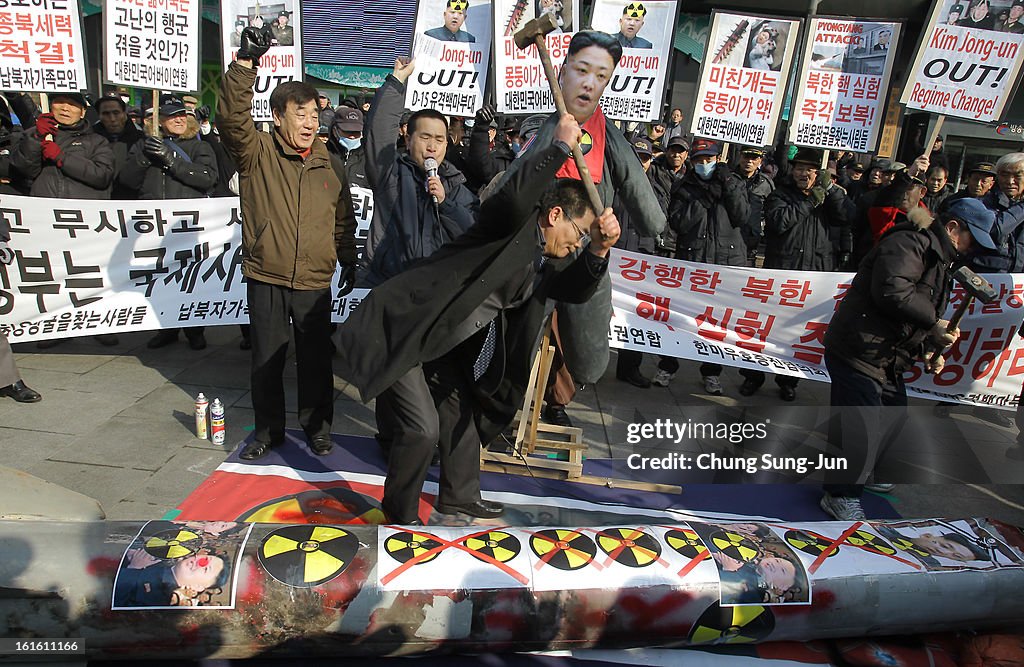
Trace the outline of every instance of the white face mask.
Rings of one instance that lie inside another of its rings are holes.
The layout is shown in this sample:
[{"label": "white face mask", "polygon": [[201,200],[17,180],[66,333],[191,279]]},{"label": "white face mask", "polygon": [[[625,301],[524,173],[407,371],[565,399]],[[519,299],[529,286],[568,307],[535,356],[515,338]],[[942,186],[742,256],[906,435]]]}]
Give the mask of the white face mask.
[{"label": "white face mask", "polygon": [[712,161],[707,163],[698,163],[694,164],[694,169],[698,177],[704,180],[709,180],[714,172],[716,167],[716,162]]},{"label": "white face mask", "polygon": [[357,138],[339,137],[338,141],[340,145],[349,150],[353,150],[357,148],[361,145],[361,138]]}]

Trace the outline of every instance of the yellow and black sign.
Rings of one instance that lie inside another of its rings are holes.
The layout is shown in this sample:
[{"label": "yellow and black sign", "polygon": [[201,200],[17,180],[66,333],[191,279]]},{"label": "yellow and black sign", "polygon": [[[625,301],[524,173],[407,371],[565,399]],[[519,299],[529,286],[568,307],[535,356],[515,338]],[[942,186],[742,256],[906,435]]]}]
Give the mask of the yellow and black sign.
[{"label": "yellow and black sign", "polygon": [[846,538],[845,543],[849,544],[856,547],[860,547],[881,553],[887,555],[892,555],[897,552],[885,541],[881,538],[865,531],[857,530]]},{"label": "yellow and black sign", "polygon": [[[384,543],[384,549],[391,557],[400,562],[404,563],[421,556],[432,550],[436,549],[443,545],[433,536],[426,533],[416,533],[402,532],[389,536]],[[441,550],[437,550],[429,555],[417,560],[417,565],[429,562],[438,556]]]},{"label": "yellow and black sign", "polygon": [[579,143],[583,155],[588,154],[593,147],[593,136],[586,130],[582,128],[581,129],[582,134]]},{"label": "yellow and black sign", "polygon": [[691,644],[731,644],[756,642],[767,638],[775,628],[774,616],[768,608],[754,605],[744,606],[724,607],[715,601],[700,617],[692,628],[689,639]]},{"label": "yellow and black sign", "polygon": [[749,562],[758,558],[761,554],[760,550],[756,544],[746,537],[739,534],[723,530],[714,532],[711,536],[712,546],[728,556],[742,562]]},{"label": "yellow and black sign", "polygon": [[264,569],[276,580],[288,586],[300,588],[310,588],[331,580],[343,573],[351,563],[359,547],[358,539],[351,533],[343,529],[329,526],[299,525],[280,528],[270,533],[261,543],[258,554]]},{"label": "yellow and black sign", "polygon": [[536,531],[532,536],[530,542],[531,548],[541,561],[558,569],[570,571],[583,568],[592,562],[597,550],[595,543],[588,537],[574,530],[556,529]]},{"label": "yellow and black sign", "polygon": [[691,559],[697,557],[703,552],[705,560],[711,557],[710,553],[704,545],[697,534],[693,531],[688,529],[675,529],[668,531],[665,535],[665,540],[669,547],[681,555]]},{"label": "yellow and black sign", "polygon": [[598,533],[596,541],[601,550],[618,563],[634,568],[645,567],[658,560],[661,554],[661,545],[653,536],[634,528],[608,528]]},{"label": "yellow and black sign", "polygon": [[492,531],[483,535],[467,538],[463,543],[477,559],[487,562],[489,558],[501,563],[509,562],[521,552],[521,544],[517,538],[503,531]]},{"label": "yellow and black sign", "polygon": [[[801,551],[815,557],[819,556],[832,546],[832,541],[823,538],[808,534],[799,530],[788,530],[785,534],[785,539],[788,544]],[[838,546],[829,551],[828,557],[832,557],[838,553]]]},{"label": "yellow and black sign", "polygon": [[202,545],[202,538],[197,533],[184,529],[173,529],[160,532],[147,539],[144,547],[147,553],[157,558],[164,559],[176,559],[186,557],[196,553]]}]

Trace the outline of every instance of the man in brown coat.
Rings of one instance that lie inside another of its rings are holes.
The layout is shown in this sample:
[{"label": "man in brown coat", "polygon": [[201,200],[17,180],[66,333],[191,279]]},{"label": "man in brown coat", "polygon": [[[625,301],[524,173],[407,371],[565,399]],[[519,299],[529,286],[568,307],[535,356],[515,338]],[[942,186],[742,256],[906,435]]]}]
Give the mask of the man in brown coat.
[{"label": "man in brown coat", "polygon": [[252,358],[251,390],[255,415],[255,435],[239,456],[248,460],[259,458],[285,439],[285,401],[282,376],[289,340],[289,323],[294,331],[298,377],[298,417],[313,452],[323,456],[331,450],[330,429],[333,417],[333,373],[331,361],[331,282],[339,261],[343,264],[341,294],[349,292],[356,258],[354,233],[356,226],[349,187],[342,164],[334,162],[324,143],[318,140],[317,89],[298,81],[285,82],[272,91],[270,102],[275,127],[270,134],[257,132],[250,110],[259,57],[268,50],[271,37],[268,30],[244,29],[239,50],[223,77],[217,117],[222,141],[238,165],[243,239],[243,274],[247,279],[247,296],[251,328]]}]

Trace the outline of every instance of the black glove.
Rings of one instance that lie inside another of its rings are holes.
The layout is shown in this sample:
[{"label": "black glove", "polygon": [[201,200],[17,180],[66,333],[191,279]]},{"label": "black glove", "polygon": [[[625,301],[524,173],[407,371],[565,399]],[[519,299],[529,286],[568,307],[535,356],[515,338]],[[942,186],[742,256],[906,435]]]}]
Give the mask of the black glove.
[{"label": "black glove", "polygon": [[241,60],[246,59],[251,61],[254,66],[259,66],[259,58],[267,52],[270,47],[273,34],[271,30],[267,27],[261,30],[251,27],[247,27],[242,32],[240,36],[240,46],[236,55],[236,59]]},{"label": "black glove", "polygon": [[176,159],[174,153],[167,144],[157,137],[147,137],[144,141],[143,148],[143,152],[153,165],[163,168],[168,168],[172,166]]},{"label": "black glove", "polygon": [[713,174],[721,183],[726,184],[731,180],[731,171],[724,162],[719,162],[716,166]]},{"label": "black glove", "polygon": [[209,105],[202,105],[196,109],[196,117],[199,122],[208,121],[211,115],[211,109]]},{"label": "black glove", "polygon": [[353,289],[355,285],[357,268],[355,263],[340,263],[340,274],[338,284],[338,297],[342,297],[348,295]]},{"label": "black glove", "polygon": [[496,111],[493,106],[485,104],[482,108],[476,112],[475,123],[482,123],[484,128],[486,128],[488,124],[496,119]]}]

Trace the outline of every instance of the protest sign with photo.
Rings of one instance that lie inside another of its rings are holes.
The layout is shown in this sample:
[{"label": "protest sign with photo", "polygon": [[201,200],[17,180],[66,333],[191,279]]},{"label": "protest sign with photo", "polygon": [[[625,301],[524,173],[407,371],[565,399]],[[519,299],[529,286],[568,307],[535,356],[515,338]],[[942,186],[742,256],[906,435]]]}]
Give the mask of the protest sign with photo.
[{"label": "protest sign with photo", "polygon": [[201,3],[197,0],[161,0],[154,2],[144,2],[140,0],[107,0],[104,11],[105,77],[112,84],[170,91],[186,92],[199,91]]},{"label": "protest sign with photo", "polygon": [[0,32],[3,36],[0,51],[0,90],[47,92],[79,92],[87,87],[85,67],[86,59],[83,44],[83,33],[77,0],[43,0],[32,3],[4,3],[0,10]]},{"label": "protest sign with photo", "polygon": [[547,14],[554,16],[556,28],[544,38],[554,69],[558,72],[567,53],[568,46],[579,25],[579,3],[575,0],[494,0],[495,70],[497,111],[508,114],[552,113],[556,107],[535,45],[520,50],[515,43],[514,35],[530,21]]},{"label": "protest sign with photo", "polygon": [[1008,105],[1020,73],[1024,51],[1024,5],[1010,0],[937,0],[924,31],[900,101],[908,108],[982,122],[999,120]]},{"label": "protest sign with photo", "polygon": [[789,140],[794,144],[826,149],[871,152],[875,149],[879,135],[889,80],[899,41],[901,24],[892,22],[878,22],[865,19],[850,20],[827,17],[810,18],[810,26],[798,78],[802,85],[796,87],[792,121],[789,127]]},{"label": "protest sign with photo", "polygon": [[704,57],[691,125],[693,135],[733,143],[762,146],[772,142],[783,105],[783,101],[802,20],[732,14],[715,11]]},{"label": "protest sign with photo", "polygon": [[413,110],[430,108],[446,115],[470,117],[482,106],[489,60],[491,39],[491,0],[422,0],[419,4],[414,34],[413,56],[416,63],[414,71],[407,82],[406,107]]},{"label": "protest sign with photo", "polygon": [[247,27],[263,30],[269,28],[273,36],[270,49],[260,58],[252,104],[252,116],[255,121],[273,121],[270,106],[270,95],[277,86],[291,80],[302,80],[301,18],[298,2],[280,2],[276,4],[264,4],[254,3],[249,0],[228,0],[221,5],[221,39],[223,51],[222,55],[225,68],[233,61],[240,45],[241,31]]},{"label": "protest sign with photo", "polygon": [[614,120],[643,121],[657,120],[660,116],[666,73],[669,69],[673,30],[677,5],[676,0],[658,0],[643,2],[632,2],[628,0],[596,0],[592,17],[592,29],[615,35],[623,49],[623,54],[601,99],[601,107],[606,116]]}]

